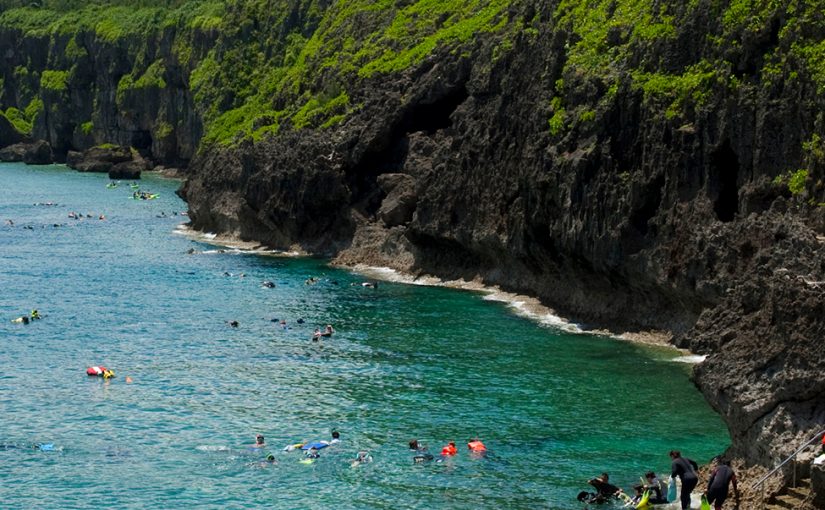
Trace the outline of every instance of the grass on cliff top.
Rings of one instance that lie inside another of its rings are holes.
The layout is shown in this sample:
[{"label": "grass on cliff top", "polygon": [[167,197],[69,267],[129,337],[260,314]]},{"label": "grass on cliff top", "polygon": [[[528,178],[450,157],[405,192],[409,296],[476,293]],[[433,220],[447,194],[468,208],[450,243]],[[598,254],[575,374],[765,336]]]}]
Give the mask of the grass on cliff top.
[{"label": "grass on cliff top", "polygon": [[[218,60],[215,52],[193,72],[191,84],[197,100],[208,105],[205,143],[231,144],[243,137],[259,138],[288,126],[295,128],[327,128],[342,122],[354,107],[350,103],[348,90],[358,81],[379,75],[397,73],[416,65],[440,48],[457,47],[484,33],[502,30],[508,21],[506,11],[512,2],[508,0],[425,0],[402,2],[391,0],[353,0],[346,2],[336,2],[323,11],[315,3],[295,2],[302,6],[305,17],[303,27],[294,27],[275,47],[281,51],[268,59],[259,51],[237,45],[219,49],[224,59]],[[226,89],[235,91],[232,97],[237,103],[226,111],[219,106],[227,99]],[[226,19],[224,23],[244,23],[240,20]],[[314,24],[313,31],[302,30]]]},{"label": "grass on cliff top", "polygon": [[[554,12],[554,22],[572,35],[567,45],[567,60],[555,94],[569,100],[584,82],[599,83],[601,90],[611,90],[623,83],[643,92],[646,102],[660,105],[666,117],[691,117],[693,111],[703,107],[714,94],[728,92],[742,85],[769,87],[805,77],[815,83],[820,93],[825,92],[825,43],[820,35],[825,32],[825,18],[820,0],[692,0],[688,2],[663,2],[656,0],[593,0],[560,0]],[[733,73],[754,49],[765,52],[749,59],[762,64],[754,73],[744,75]],[[590,98],[585,105],[562,104],[568,111],[577,106],[598,109],[597,101],[611,101],[610,93]],[[557,106],[550,121],[551,133],[561,135],[563,123]],[[695,23],[684,23],[688,20],[708,20],[697,33]],[[700,51],[685,51],[685,41]]]},{"label": "grass on cliff top", "polygon": [[[104,5],[94,2],[49,2],[43,7],[23,7],[4,10],[0,15],[0,28],[21,30],[26,37],[48,37],[54,35],[71,35],[81,32],[93,32],[99,40],[112,43],[131,36],[146,36],[168,26],[194,29],[215,28],[222,17],[226,4],[213,0],[190,0],[183,2],[114,2]],[[63,3],[77,6],[67,8]],[[49,4],[55,5],[50,9]]]}]

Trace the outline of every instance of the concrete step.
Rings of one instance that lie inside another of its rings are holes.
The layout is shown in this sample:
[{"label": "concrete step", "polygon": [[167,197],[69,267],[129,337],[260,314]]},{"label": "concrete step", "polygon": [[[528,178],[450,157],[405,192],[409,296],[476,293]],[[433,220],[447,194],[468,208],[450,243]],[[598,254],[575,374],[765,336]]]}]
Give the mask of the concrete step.
[{"label": "concrete step", "polygon": [[804,506],[804,503],[810,501],[811,493],[811,482],[808,478],[797,480],[797,487],[787,487],[783,494],[774,497],[769,503],[764,506],[765,510],[798,510]]},{"label": "concrete step", "polygon": [[809,497],[811,493],[811,490],[809,486],[801,486],[797,487],[790,487],[786,489],[787,495],[795,497],[803,500]]},{"label": "concrete step", "polygon": [[797,510],[802,507],[807,498],[807,494],[801,493],[795,493],[793,494],[784,494],[775,497],[772,503],[768,508],[779,510]]}]

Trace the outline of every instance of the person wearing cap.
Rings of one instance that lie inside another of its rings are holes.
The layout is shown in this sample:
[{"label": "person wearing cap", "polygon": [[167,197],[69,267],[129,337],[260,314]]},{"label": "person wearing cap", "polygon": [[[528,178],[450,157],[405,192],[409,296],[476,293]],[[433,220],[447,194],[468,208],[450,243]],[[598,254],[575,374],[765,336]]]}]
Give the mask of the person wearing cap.
[{"label": "person wearing cap", "polygon": [[255,438],[255,444],[251,447],[260,449],[265,447],[265,440],[263,435],[259,434],[257,434]]}]

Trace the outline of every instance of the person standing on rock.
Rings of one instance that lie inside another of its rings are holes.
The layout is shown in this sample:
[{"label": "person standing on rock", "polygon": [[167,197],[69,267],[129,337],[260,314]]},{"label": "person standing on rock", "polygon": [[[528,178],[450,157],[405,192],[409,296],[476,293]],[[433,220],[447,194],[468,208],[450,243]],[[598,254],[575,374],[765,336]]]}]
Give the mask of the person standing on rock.
[{"label": "person standing on rock", "polygon": [[736,475],[730,466],[730,461],[725,459],[720,459],[719,463],[710,476],[706,493],[709,503],[714,505],[715,510],[721,510],[724,502],[727,498],[729,485],[732,481],[736,501],[738,507],[739,497]]},{"label": "person standing on rock", "polygon": [[670,450],[669,455],[672,460],[672,471],[671,478],[675,478],[678,476],[681,480],[681,489],[680,498],[682,510],[686,510],[690,508],[690,501],[691,493],[698,483],[698,475],[697,477],[698,466],[696,462],[688,458],[682,457],[680,451],[676,450]]}]

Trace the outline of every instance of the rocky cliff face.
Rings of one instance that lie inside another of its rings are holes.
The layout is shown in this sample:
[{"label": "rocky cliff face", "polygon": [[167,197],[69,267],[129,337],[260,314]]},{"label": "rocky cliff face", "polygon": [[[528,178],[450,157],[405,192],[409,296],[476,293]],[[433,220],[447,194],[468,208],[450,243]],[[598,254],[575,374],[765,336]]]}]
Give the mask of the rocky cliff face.
[{"label": "rocky cliff face", "polygon": [[[821,41],[825,28],[817,2],[798,1],[743,9],[740,2],[591,2],[535,0],[475,2],[335,2],[294,1],[232,4],[213,31],[192,32],[195,59],[182,61],[173,30],[157,31],[153,47],[96,45],[96,36],[77,34],[88,54],[87,73],[71,71],[64,91],[53,74],[40,79],[46,104],[34,131],[59,147],[78,146],[80,120],[93,117],[94,134],[125,145],[147,144],[159,158],[193,159],[182,195],[189,202],[193,227],[285,248],[298,246],[345,264],[361,262],[450,278],[475,278],[514,291],[532,294],[574,319],[602,327],[670,330],[678,345],[709,356],[695,371],[695,382],[730,426],[733,453],[751,464],[769,466],[824,421],[825,241],[825,76]],[[53,69],[56,57],[43,50],[72,44],[3,37],[0,52]],[[4,98],[18,90],[6,77]],[[166,119],[173,129],[160,129],[157,119]],[[69,98],[70,113],[55,106]]]},{"label": "rocky cliff face", "polygon": [[[70,150],[81,151],[99,144],[112,143],[135,148],[155,161],[171,165],[185,166],[193,156],[203,132],[202,118],[195,106],[188,81],[191,70],[203,56],[203,49],[212,46],[217,33],[172,25],[164,27],[149,27],[136,33],[103,33],[101,26],[68,19],[61,27],[50,29],[38,25],[34,28],[19,26],[7,19],[0,26],[0,106],[20,112],[28,112],[32,138],[48,141],[57,159],[62,161]],[[13,143],[2,136],[1,145]]]},{"label": "rocky cliff face", "polygon": [[[311,252],[331,255],[344,264],[361,262],[451,278],[480,276],[484,282],[535,295],[573,318],[601,326],[666,329],[675,332],[678,345],[709,356],[695,371],[696,383],[730,427],[734,454],[753,464],[770,465],[825,420],[825,348],[825,249],[821,146],[823,98],[814,79],[799,77],[768,82],[759,67],[768,52],[781,50],[782,19],[768,22],[767,33],[741,40],[724,60],[737,86],[711,79],[700,101],[690,94],[675,115],[627,73],[612,83],[570,66],[571,48],[581,41],[574,29],[554,24],[550,3],[528,2],[509,13],[510,19],[534,19],[537,33],[519,32],[510,40],[479,37],[473,45],[436,53],[406,71],[360,81],[347,92],[363,108],[333,128],[291,132],[234,148],[212,147],[200,154],[183,189],[195,228],[230,233],[283,248],[297,245]],[[630,51],[639,58],[664,62],[671,72],[692,65],[708,53],[706,31],[714,31],[713,15],[701,9],[681,12],[676,34],[665,44]],[[806,168],[801,189],[790,184],[799,168]],[[553,127],[562,103],[566,109],[560,130]]]}]

